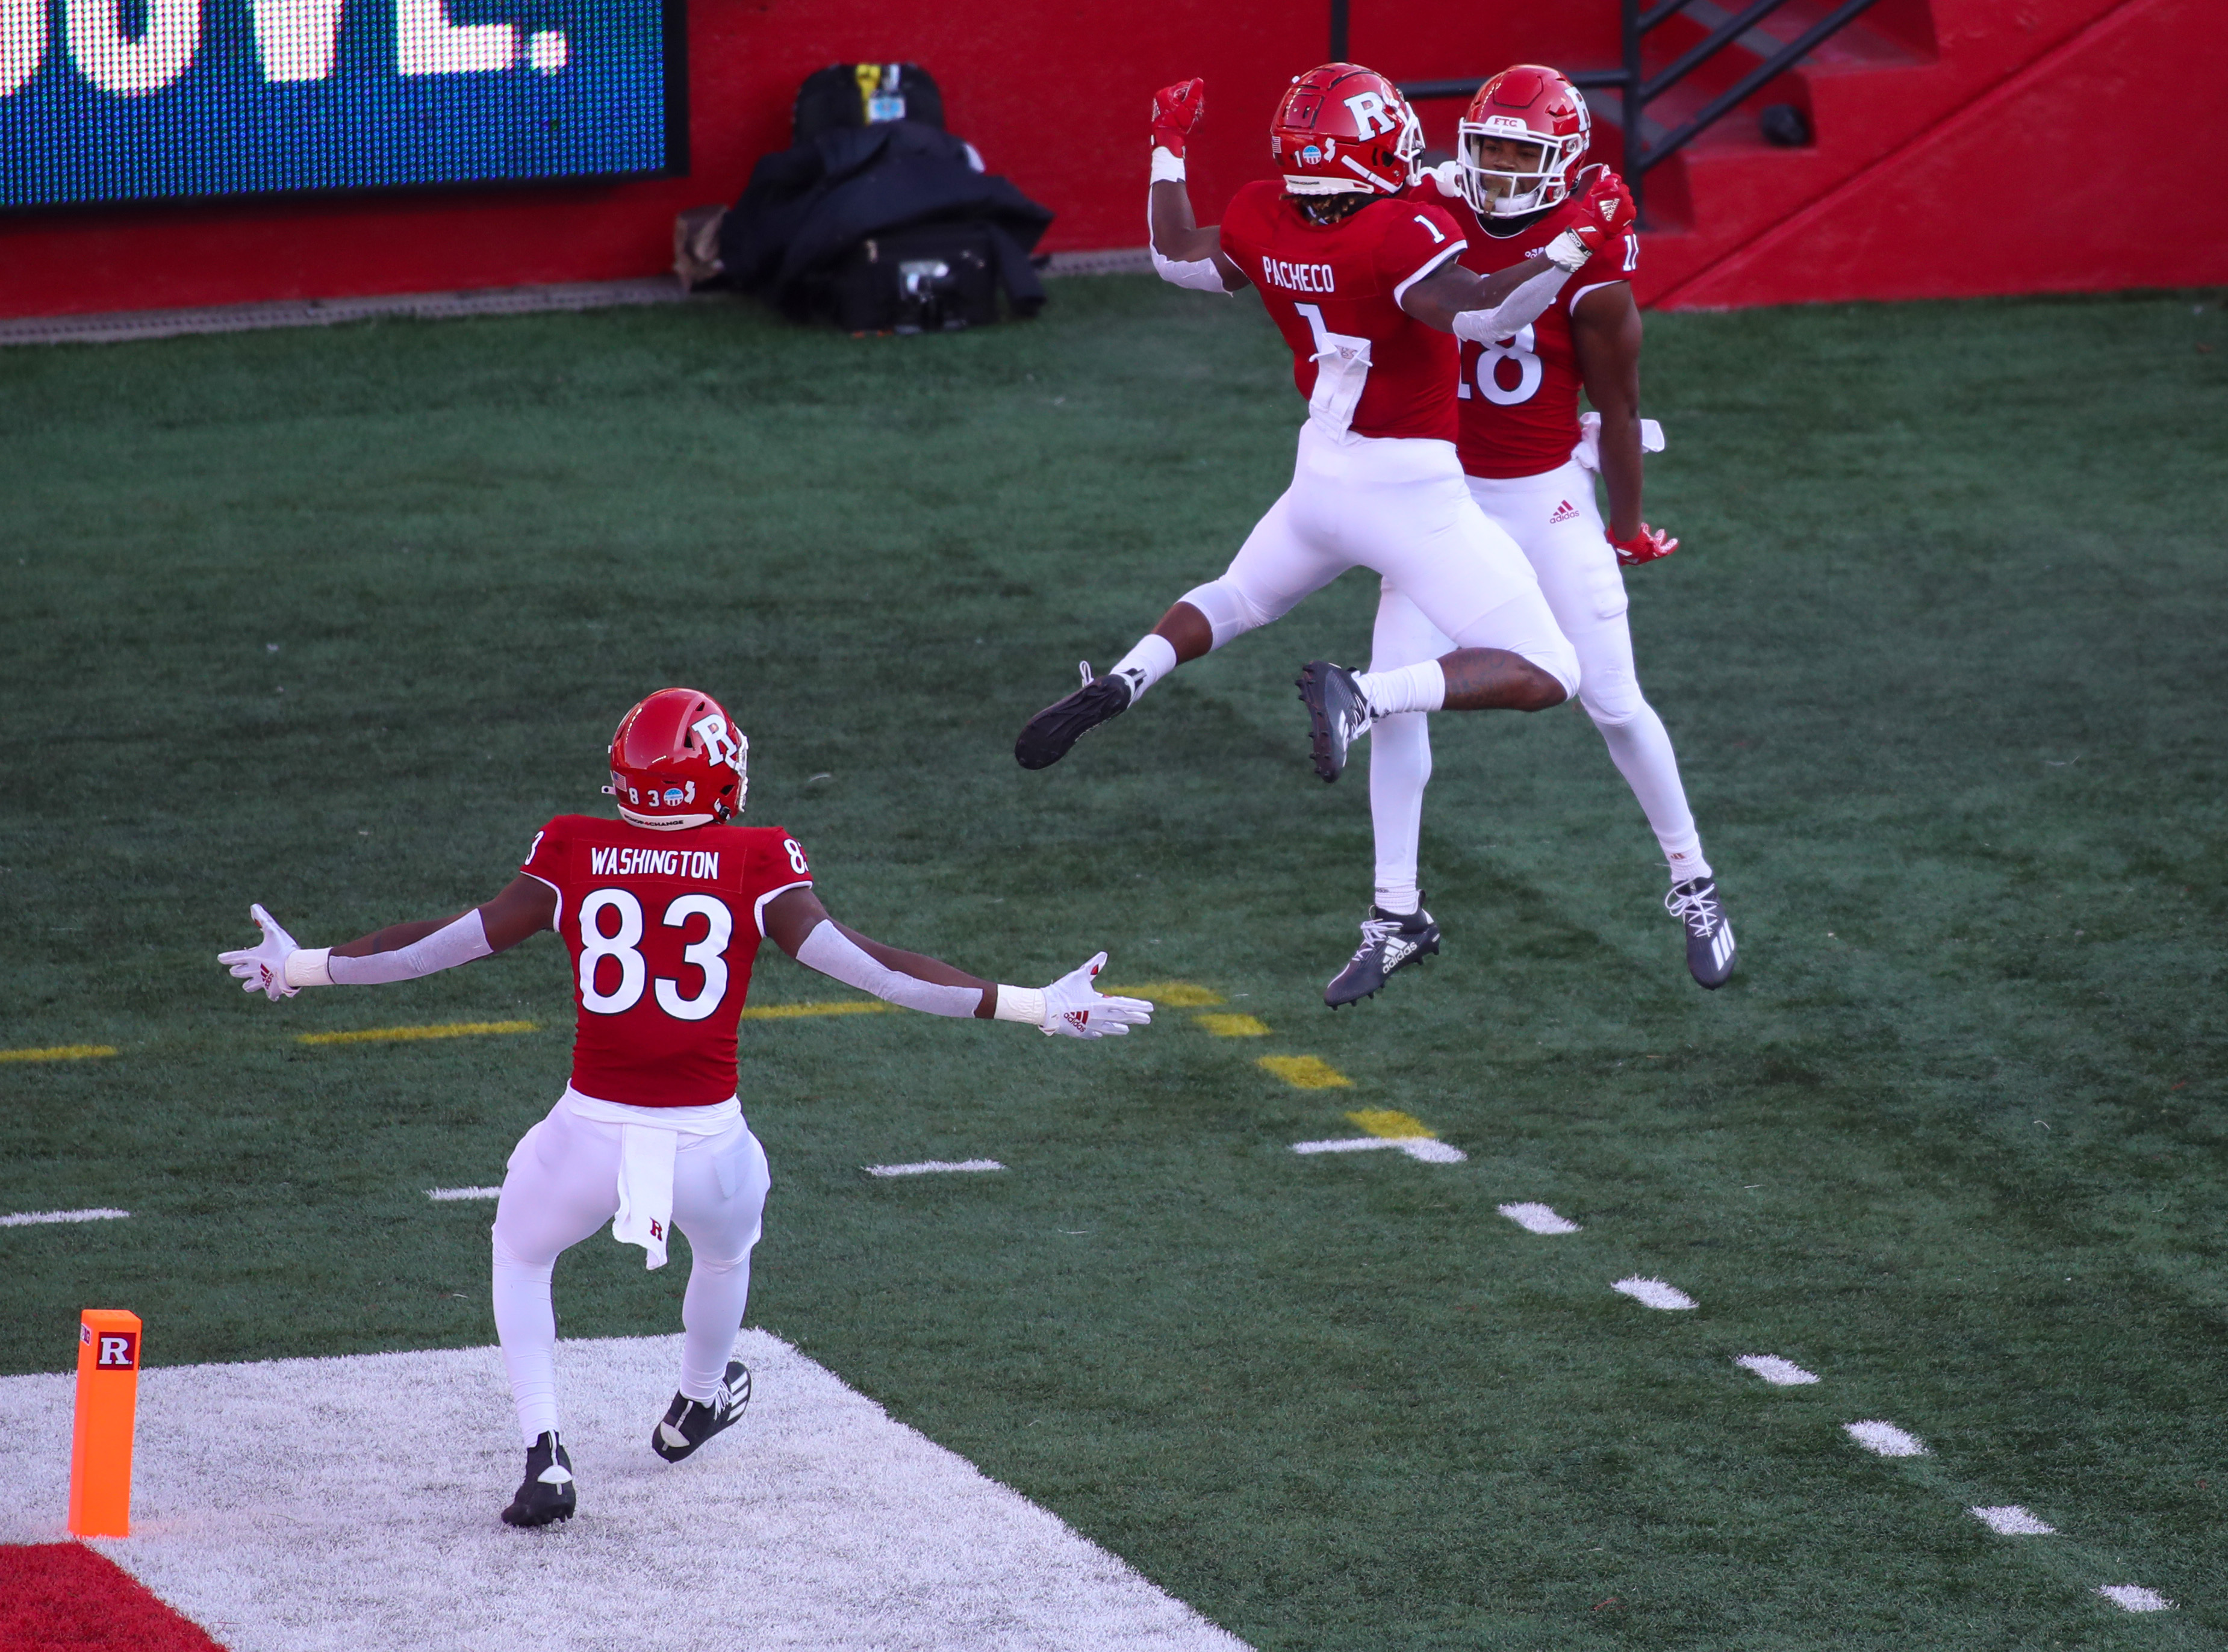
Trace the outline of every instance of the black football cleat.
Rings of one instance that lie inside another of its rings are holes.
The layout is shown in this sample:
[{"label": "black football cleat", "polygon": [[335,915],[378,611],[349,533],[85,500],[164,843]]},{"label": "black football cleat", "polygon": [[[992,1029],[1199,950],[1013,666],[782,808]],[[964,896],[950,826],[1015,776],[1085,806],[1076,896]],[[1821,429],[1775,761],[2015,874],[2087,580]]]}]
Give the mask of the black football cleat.
[{"label": "black football cleat", "polygon": [[1310,719],[1311,754],[1316,773],[1326,783],[1336,782],[1345,765],[1348,746],[1371,727],[1372,717],[1352,671],[1320,659],[1305,665],[1296,682]]},{"label": "black football cleat", "polygon": [[1442,932],[1420,903],[1417,913],[1403,915],[1386,912],[1373,906],[1370,915],[1361,923],[1362,944],[1342,970],[1328,984],[1324,993],[1325,1004],[1333,1009],[1374,996],[1395,970],[1423,956],[1438,954]]},{"label": "black football cleat", "polygon": [[1725,915],[1713,879],[1705,876],[1674,886],[1665,898],[1666,911],[1682,922],[1686,935],[1687,964],[1695,981],[1705,989],[1716,989],[1730,977],[1736,962],[1737,946],[1730,924]]},{"label": "black football cleat", "polygon": [[576,1506],[576,1488],[567,1453],[554,1431],[542,1433],[528,1450],[524,1478],[512,1502],[502,1511],[503,1522],[517,1527],[537,1527],[573,1517]]},{"label": "black football cleat", "polygon": [[652,1450],[669,1463],[684,1460],[714,1436],[739,1420],[752,1396],[752,1376],[746,1365],[738,1361],[729,1362],[719,1389],[709,1404],[676,1393],[663,1418],[652,1433]]},{"label": "black football cleat", "polygon": [[1032,771],[1047,768],[1064,757],[1083,734],[1128,710],[1135,697],[1134,684],[1120,672],[1108,677],[1094,679],[1088,661],[1079,664],[1083,684],[1079,689],[1035,714],[1025,726],[1016,741],[1015,751],[1019,765]]}]

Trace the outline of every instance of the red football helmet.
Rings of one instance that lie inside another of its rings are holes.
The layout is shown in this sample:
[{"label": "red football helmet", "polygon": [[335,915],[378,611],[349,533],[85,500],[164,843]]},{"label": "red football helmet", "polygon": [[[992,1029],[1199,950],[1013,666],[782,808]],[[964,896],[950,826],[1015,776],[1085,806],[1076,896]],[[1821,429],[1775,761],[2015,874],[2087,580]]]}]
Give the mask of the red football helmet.
[{"label": "red football helmet", "polygon": [[611,784],[603,791],[618,800],[619,813],[632,823],[656,828],[693,827],[739,816],[746,806],[748,741],[717,702],[699,690],[676,687],[659,690],[636,705],[624,716],[612,738],[609,754]]},{"label": "red football helmet", "polygon": [[1396,86],[1381,74],[1354,64],[1331,63],[1295,76],[1271,123],[1272,160],[1284,176],[1287,192],[1298,195],[1367,193],[1397,195],[1417,182],[1424,141],[1421,123]]},{"label": "red football helmet", "polygon": [[[1482,217],[1519,216],[1556,206],[1572,193],[1572,177],[1590,144],[1591,117],[1581,92],[1558,71],[1540,65],[1519,65],[1500,72],[1480,86],[1459,124],[1459,180],[1463,196]],[[1489,139],[1514,144],[1522,158],[1512,165],[1507,154],[1487,156],[1484,146]]]}]

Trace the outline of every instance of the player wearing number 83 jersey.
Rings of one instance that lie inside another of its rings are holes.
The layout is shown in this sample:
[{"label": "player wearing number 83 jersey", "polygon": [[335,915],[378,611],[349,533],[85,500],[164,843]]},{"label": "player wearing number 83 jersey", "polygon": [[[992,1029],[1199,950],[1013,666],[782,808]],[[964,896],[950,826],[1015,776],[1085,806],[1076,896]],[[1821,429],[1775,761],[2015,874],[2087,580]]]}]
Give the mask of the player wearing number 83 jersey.
[{"label": "player wearing number 83 jersey", "polygon": [[573,1083],[509,1156],[492,1233],[494,1316],[528,1456],[525,1478],[503,1519],[532,1527],[571,1516],[576,1502],[572,1467],[559,1435],[551,1278],[556,1257],[610,1220],[615,1239],[643,1246],[647,1267],[663,1265],[671,1226],[688,1236],[692,1252],[680,1387],[650,1441],[658,1456],[677,1462],[739,1418],[750,1393],[749,1372],[729,1357],[742,1318],[769,1177],[765,1155],[741,1115],[736,1032],[761,938],[818,972],[903,1007],[945,1016],[1025,1021],[1047,1033],[1094,1040],[1149,1021],[1150,1003],[1095,991],[1103,952],[1043,989],[996,984],[933,958],[889,947],[835,922],[817,899],[804,850],[786,831],[730,824],[746,801],[747,742],[716,701],[692,688],[654,693],[622,720],[608,753],[619,821],[571,814],[549,822],[535,837],[521,873],[497,897],[455,918],[398,925],[333,948],[304,949],[259,905],[250,908],[262,942],[218,956],[247,991],[287,999],[304,988],[403,982],[485,957],[555,927],[574,962],[577,1023]]},{"label": "player wearing number 83 jersey", "polygon": [[810,887],[810,868],[803,848],[782,829],[710,824],[686,830],[685,838],[631,823],[573,815],[554,818],[538,834],[522,870],[556,895],[554,923],[573,960],[576,1023],[572,1087],[585,1096],[648,1108],[704,1105],[737,1094],[737,1031],[768,903],[784,891]]}]

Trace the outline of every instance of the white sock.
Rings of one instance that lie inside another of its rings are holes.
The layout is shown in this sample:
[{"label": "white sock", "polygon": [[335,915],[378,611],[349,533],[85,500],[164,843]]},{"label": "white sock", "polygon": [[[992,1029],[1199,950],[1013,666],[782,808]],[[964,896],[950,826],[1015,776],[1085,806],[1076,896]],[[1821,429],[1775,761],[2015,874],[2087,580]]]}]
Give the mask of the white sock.
[{"label": "white sock", "polygon": [[492,1265],[494,1314],[523,1442],[529,1448],[541,1433],[558,1430],[559,1418],[555,1390],[554,1351],[556,1336],[551,1288],[554,1263],[535,1264],[516,1258],[497,1245]]},{"label": "white sock", "polygon": [[1418,908],[1418,849],[1421,808],[1432,769],[1427,718],[1421,714],[1401,714],[1374,724],[1369,743],[1369,790],[1375,842],[1376,906],[1389,912],[1411,913]]},{"label": "white sock", "polygon": [[1375,720],[1407,713],[1431,712],[1444,709],[1445,693],[1445,676],[1437,659],[1386,671],[1356,674],[1356,682]]},{"label": "white sock", "polygon": [[728,1264],[708,1261],[700,1255],[693,1259],[682,1312],[685,1336],[682,1376],[677,1390],[687,1398],[708,1404],[719,1389],[747,1302],[751,1274],[749,1253]]},{"label": "white sock", "polygon": [[1129,676],[1131,685],[1131,703],[1135,703],[1151,686],[1175,669],[1179,663],[1173,644],[1156,632],[1143,637],[1109,674]]},{"label": "white sock", "polygon": [[1665,850],[1670,880],[1674,887],[1698,879],[1713,877],[1713,869],[1703,855],[1698,837],[1692,837],[1686,845]]}]

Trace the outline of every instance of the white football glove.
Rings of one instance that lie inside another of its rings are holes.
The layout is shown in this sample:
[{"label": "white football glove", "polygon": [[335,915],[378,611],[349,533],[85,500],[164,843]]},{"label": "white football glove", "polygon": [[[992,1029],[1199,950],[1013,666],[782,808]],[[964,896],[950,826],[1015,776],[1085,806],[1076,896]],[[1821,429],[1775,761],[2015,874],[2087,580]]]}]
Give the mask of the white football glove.
[{"label": "white football glove", "polygon": [[231,976],[241,981],[244,992],[264,991],[272,1001],[295,996],[301,989],[285,984],[286,957],[300,950],[297,942],[259,904],[253,904],[249,914],[263,932],[260,943],[253,948],[219,953],[217,961],[228,966]]},{"label": "white football glove", "polygon": [[1107,955],[1103,950],[1085,964],[1042,989],[1043,1007],[1040,1026],[1045,1033],[1086,1039],[1126,1035],[1132,1026],[1149,1024],[1153,1005],[1147,1000],[1098,993],[1092,981],[1106,964]]}]

